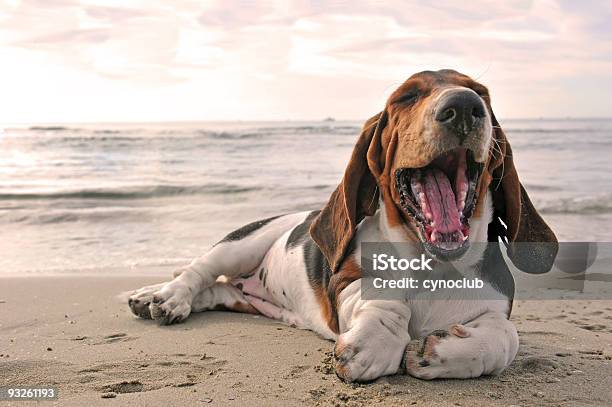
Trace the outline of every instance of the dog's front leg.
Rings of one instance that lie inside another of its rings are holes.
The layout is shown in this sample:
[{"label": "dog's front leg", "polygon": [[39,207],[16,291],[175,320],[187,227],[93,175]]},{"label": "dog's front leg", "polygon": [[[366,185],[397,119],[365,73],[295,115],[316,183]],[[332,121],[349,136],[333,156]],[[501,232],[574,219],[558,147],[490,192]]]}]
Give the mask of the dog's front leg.
[{"label": "dog's front leg", "polygon": [[[133,293],[130,297],[128,302],[131,309],[134,314],[144,318],[151,318],[163,325],[179,322],[187,318],[193,309],[194,299],[199,296],[206,294],[205,290],[213,286],[220,276],[226,276],[229,280],[249,273],[258,266],[274,242],[282,235],[301,221],[305,215],[301,214],[283,216],[260,224],[254,223],[234,232],[213,247],[204,255],[196,259],[189,265],[178,270],[174,273],[175,279],[165,284],[146,287]],[[199,298],[199,302],[208,303],[207,298]]]},{"label": "dog's front leg", "polygon": [[341,333],[337,339],[334,352],[336,375],[347,381],[369,381],[385,375],[395,374],[398,370],[406,347],[410,339],[408,332],[408,324],[410,317],[410,310],[405,302],[397,301],[371,300],[361,300],[360,295],[360,281],[356,280],[342,292],[340,298],[339,321]]},{"label": "dog's front leg", "polygon": [[519,342],[517,331],[514,325],[501,312],[488,312],[464,325],[454,325],[445,331],[436,331],[425,337],[411,342],[407,348],[404,361],[407,374],[423,379],[446,378],[471,378],[483,375],[495,375],[501,373],[513,360],[518,350]]}]

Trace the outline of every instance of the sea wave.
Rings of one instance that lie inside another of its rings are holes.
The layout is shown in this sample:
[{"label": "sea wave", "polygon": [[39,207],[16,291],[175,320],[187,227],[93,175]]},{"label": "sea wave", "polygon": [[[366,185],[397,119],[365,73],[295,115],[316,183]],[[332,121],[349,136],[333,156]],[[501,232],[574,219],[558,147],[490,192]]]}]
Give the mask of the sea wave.
[{"label": "sea wave", "polygon": [[534,190],[535,191],[541,191],[545,192],[554,191],[562,191],[563,189],[559,186],[546,184],[530,183],[526,183],[525,186],[526,187],[528,191]]},{"label": "sea wave", "polygon": [[6,129],[7,134],[15,133],[21,136],[29,134],[40,137],[42,133],[50,137],[64,136],[68,138],[82,137],[89,138],[97,138],[101,136],[131,136],[135,138],[175,137],[207,137],[224,139],[225,138],[250,138],[274,135],[339,134],[358,134],[361,126],[345,124],[341,125],[335,124],[325,124],[301,125],[267,126],[260,127],[256,126],[239,129],[216,130],[209,128],[185,127],[165,127],[161,128],[155,127],[116,127],[100,128],[53,126],[32,126],[26,129]]},{"label": "sea wave", "polygon": [[541,213],[548,214],[607,214],[612,213],[612,193],[588,197],[579,197],[565,198],[554,201],[545,201],[537,204],[538,209]]},{"label": "sea wave", "polygon": [[[50,133],[90,133],[94,135],[99,134],[117,134],[132,133],[140,129],[130,128],[96,128],[94,129],[83,127],[55,126],[32,126],[28,128],[27,127],[27,131],[35,133],[41,133],[39,132]],[[13,131],[16,129],[10,129]]]},{"label": "sea wave", "polygon": [[59,126],[32,126],[28,128],[31,131],[49,131],[47,132],[55,131],[59,132],[66,131],[75,131],[79,129],[69,127]]},{"label": "sea wave", "polygon": [[87,209],[75,209],[42,211],[38,210],[14,211],[0,213],[0,221],[7,223],[23,223],[35,225],[41,225],[62,223],[77,222],[102,223],[111,221],[124,223],[135,222],[149,221],[153,218],[155,214],[141,208],[89,208]]},{"label": "sea wave", "polygon": [[564,134],[571,134],[594,133],[605,133],[607,130],[600,128],[553,128],[549,129],[545,128],[516,128],[508,127],[503,130],[508,133],[538,133],[553,134],[557,133]]},{"label": "sea wave", "polygon": [[256,186],[245,186],[223,183],[216,184],[196,185],[174,185],[168,184],[133,186],[122,186],[103,188],[85,188],[73,190],[41,191],[15,192],[0,192],[0,200],[40,200],[63,199],[138,199],[184,195],[213,194],[236,194],[257,191],[263,188]]}]

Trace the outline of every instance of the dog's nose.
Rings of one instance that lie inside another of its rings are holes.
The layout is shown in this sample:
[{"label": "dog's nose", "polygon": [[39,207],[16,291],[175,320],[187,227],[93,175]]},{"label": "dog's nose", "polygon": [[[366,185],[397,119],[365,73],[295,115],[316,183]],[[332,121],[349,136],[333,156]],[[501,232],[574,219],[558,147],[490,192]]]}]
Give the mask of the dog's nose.
[{"label": "dog's nose", "polygon": [[439,105],[436,110],[435,119],[441,124],[456,133],[462,141],[472,129],[475,122],[485,116],[485,107],[479,96],[474,92],[470,90],[461,90],[459,91],[454,91],[449,95],[441,100]]}]

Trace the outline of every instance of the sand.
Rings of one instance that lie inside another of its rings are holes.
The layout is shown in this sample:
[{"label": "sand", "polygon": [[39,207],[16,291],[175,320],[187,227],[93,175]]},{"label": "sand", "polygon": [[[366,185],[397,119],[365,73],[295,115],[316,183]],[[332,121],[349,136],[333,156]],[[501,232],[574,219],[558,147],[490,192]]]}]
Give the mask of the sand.
[{"label": "sand", "polygon": [[[164,280],[159,276],[130,275],[94,276],[57,275],[53,276],[0,276],[0,385],[53,385],[59,388],[59,400],[41,405],[187,405],[272,406],[300,405],[341,406],[379,405],[453,406],[564,405],[612,405],[612,301],[564,301],[516,302],[512,319],[520,330],[521,346],[517,359],[501,376],[467,380],[439,380],[427,382],[406,376],[385,377],[368,384],[345,384],[336,377],[331,366],[332,342],[321,339],[314,333],[285,326],[260,316],[221,312],[193,314],[184,324],[161,328],[153,322],[136,319],[115,297],[120,292]],[[20,407],[31,403],[15,402]]]}]

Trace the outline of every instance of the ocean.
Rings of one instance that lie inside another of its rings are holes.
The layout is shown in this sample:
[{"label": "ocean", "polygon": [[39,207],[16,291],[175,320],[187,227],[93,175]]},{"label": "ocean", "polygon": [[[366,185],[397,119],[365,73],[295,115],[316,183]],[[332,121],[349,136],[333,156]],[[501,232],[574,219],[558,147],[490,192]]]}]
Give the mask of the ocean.
[{"label": "ocean", "polygon": [[[227,122],[143,124],[102,124],[42,126],[5,126],[0,128],[0,273],[125,273],[163,271],[182,265],[201,254],[230,231],[253,220],[283,213],[321,208],[339,181],[360,130],[361,122]],[[534,203],[562,241],[612,241],[612,120],[541,120],[502,120],[513,150],[519,174]]]}]

